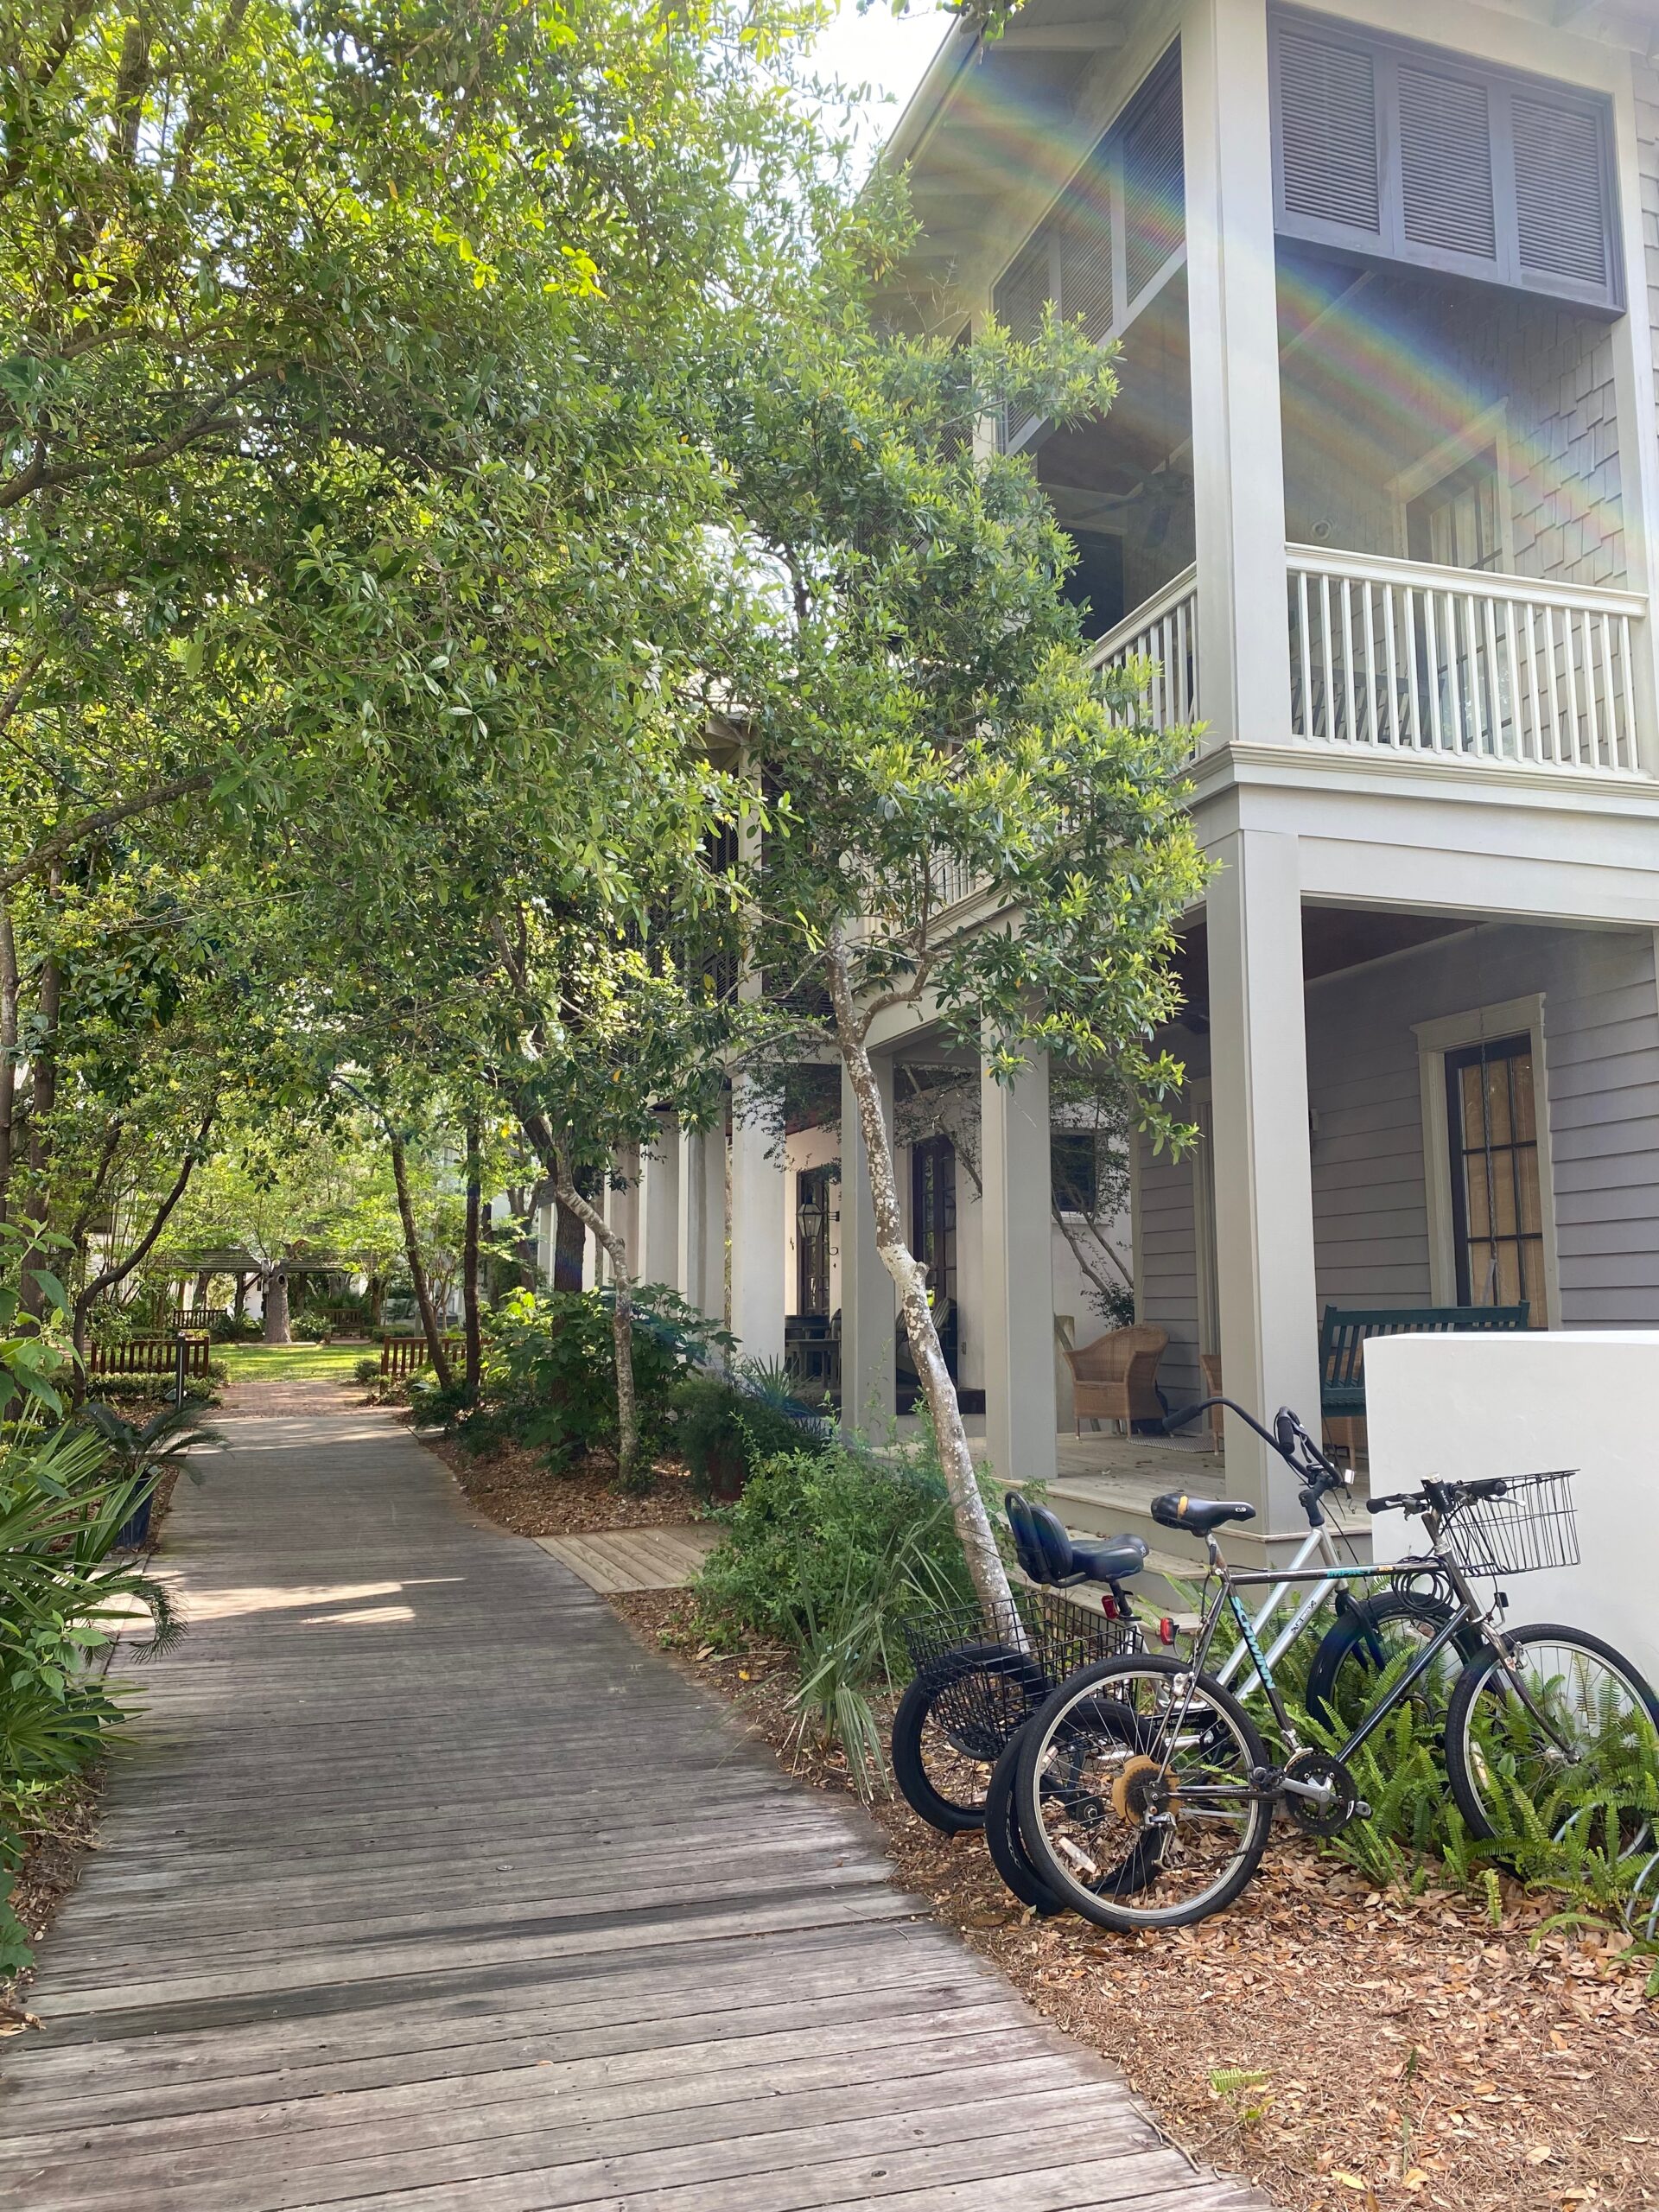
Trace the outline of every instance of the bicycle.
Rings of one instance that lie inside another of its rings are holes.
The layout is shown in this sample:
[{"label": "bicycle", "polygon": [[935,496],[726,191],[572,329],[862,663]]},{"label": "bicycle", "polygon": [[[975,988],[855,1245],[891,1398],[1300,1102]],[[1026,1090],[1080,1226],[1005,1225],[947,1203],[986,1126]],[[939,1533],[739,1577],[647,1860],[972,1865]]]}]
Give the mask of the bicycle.
[{"label": "bicycle", "polygon": [[[1129,1931],[1188,1925],[1230,1905],[1251,1878],[1265,1850],[1274,1810],[1281,1808],[1306,1834],[1329,1837],[1368,1812],[1348,1763],[1463,1633],[1477,1641],[1453,1687],[1442,1731],[1452,1796],[1473,1834],[1493,1840],[1516,1789],[1554,1815],[1593,1801],[1609,1821],[1639,1816],[1619,1802],[1621,1777],[1641,1764],[1659,1726],[1659,1699],[1628,1660],[1592,1634],[1551,1623],[1505,1630],[1502,1592],[1489,1608],[1471,1590],[1470,1576],[1501,1578],[1580,1560],[1568,1470],[1471,1482],[1427,1481],[1420,1492],[1370,1500],[1371,1512],[1398,1509],[1423,1520],[1427,1553],[1384,1570],[1391,1575],[1429,1573],[1452,1595],[1447,1618],[1374,1701],[1336,1752],[1300,1743],[1240,1592],[1312,1579],[1312,1572],[1232,1570],[1222,1558],[1217,1531],[1255,1516],[1248,1502],[1169,1494],[1152,1502],[1154,1520],[1204,1541],[1217,1591],[1205,1610],[1190,1659],[1146,1652],[1082,1669],[1046,1700],[1022,1732],[1014,1779],[1014,1815],[1030,1864],[1056,1897],[1098,1925]],[[1223,1618],[1230,1616],[1247,1644],[1287,1755],[1275,1764],[1243,1703],[1204,1664]],[[1333,1580],[1358,1580],[1379,1570],[1361,1565],[1334,1570]]]},{"label": "bicycle", "polygon": [[[1148,1546],[1135,1535],[1074,1543],[1055,1515],[1011,1491],[1004,1499],[1018,1563],[1033,1587],[1015,1592],[1012,1611],[976,1605],[932,1609],[902,1624],[914,1674],[895,1711],[890,1745],[895,1781],[914,1811],[943,1834],[962,1833],[983,1823],[988,1776],[1005,1745],[1056,1687],[1080,1667],[1141,1647],[1145,1637],[1124,1584],[1141,1571]],[[1102,1611],[1095,1615],[1052,1593],[1087,1583],[1103,1589]]]},{"label": "bicycle", "polygon": [[[1307,1708],[1319,1720],[1332,1723],[1355,1702],[1366,1702],[1365,1684],[1383,1675],[1402,1651],[1431,1641],[1452,1613],[1444,1598],[1411,1587],[1409,1581],[1357,1601],[1347,1594],[1348,1579],[1360,1562],[1339,1555],[1324,1507],[1328,1497],[1352,1485],[1351,1471],[1341,1471],[1318,1446],[1290,1408],[1281,1408],[1270,1433],[1241,1407],[1232,1406],[1300,1478],[1299,1499],[1309,1530],[1286,1571],[1293,1578],[1317,1555],[1325,1571],[1267,1648],[1267,1663],[1274,1667],[1329,1599],[1334,1597],[1338,1618],[1322,1637],[1311,1666],[1306,1692]],[[1005,1885],[1018,1898],[1045,1916],[1065,1909],[1065,1901],[1048,1889],[1025,1845],[1018,1818],[1015,1793],[1019,1736],[1040,1702],[1039,1698],[1014,1716],[983,1797],[982,1822],[988,1850]],[[1250,1643],[1242,1636],[1217,1672],[1217,1680],[1228,1688],[1249,1668],[1238,1695],[1247,1698],[1262,1687]],[[1293,1588],[1293,1580],[1281,1578],[1251,1621],[1254,1639],[1262,1639]],[[1167,1416],[1163,1427],[1172,1433],[1226,1399],[1210,1398]],[[1453,1641],[1460,1659],[1472,1654],[1473,1643],[1462,1636]]]}]

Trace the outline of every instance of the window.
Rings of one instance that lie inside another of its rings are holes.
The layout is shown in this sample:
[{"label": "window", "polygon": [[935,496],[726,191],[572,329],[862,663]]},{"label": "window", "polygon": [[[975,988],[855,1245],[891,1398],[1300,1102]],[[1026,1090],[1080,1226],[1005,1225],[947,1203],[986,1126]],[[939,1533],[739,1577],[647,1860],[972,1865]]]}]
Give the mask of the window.
[{"label": "window", "polygon": [[1281,235],[1484,279],[1618,314],[1624,304],[1616,229],[1611,105],[1601,96],[1467,60],[1441,49],[1351,29],[1326,18],[1281,10],[1273,17],[1275,223]]},{"label": "window", "polygon": [[[1071,181],[1061,202],[1019,250],[993,290],[995,316],[1016,338],[1029,339],[1039,328],[1048,303],[1097,343],[1120,334],[1184,249],[1184,159],[1179,48],[1172,48],[1133,95],[1118,122],[1105,134]],[[1041,427],[1039,417],[1006,419],[1001,441],[1007,451],[1022,445]]]},{"label": "window", "polygon": [[1458,1302],[1465,1305],[1512,1306],[1529,1301],[1532,1325],[1547,1325],[1542,1207],[1532,1042],[1529,1034],[1465,1046],[1444,1056]]},{"label": "window", "polygon": [[1098,1203],[1098,1169],[1094,1132],[1055,1130],[1051,1136],[1051,1173],[1055,1201],[1063,1212],[1093,1216]]},{"label": "window", "polygon": [[1497,570],[1503,567],[1502,490],[1496,448],[1490,447],[1457,467],[1406,505],[1408,552],[1412,559],[1466,569]]}]

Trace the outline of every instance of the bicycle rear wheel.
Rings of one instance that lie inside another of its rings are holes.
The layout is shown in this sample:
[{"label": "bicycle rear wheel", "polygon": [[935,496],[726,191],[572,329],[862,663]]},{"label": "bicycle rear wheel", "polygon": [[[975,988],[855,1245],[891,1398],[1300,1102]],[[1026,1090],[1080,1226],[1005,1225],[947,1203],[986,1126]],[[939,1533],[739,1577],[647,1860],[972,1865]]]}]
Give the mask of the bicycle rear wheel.
[{"label": "bicycle rear wheel", "polygon": [[1574,1628],[1541,1623],[1508,1632],[1506,1639],[1521,1682],[1519,1691],[1491,1648],[1484,1646],[1465,1667],[1453,1691],[1446,1724],[1447,1765],[1453,1796],[1472,1834],[1485,1840],[1499,1839],[1516,1826],[1516,1791],[1524,1795],[1549,1833],[1560,1835],[1580,1825],[1588,1842],[1615,1835],[1619,1853],[1632,1849],[1650,1829],[1652,1818],[1643,1802],[1659,1719],[1659,1699],[1630,1661],[1599,1637]]},{"label": "bicycle rear wheel", "polygon": [[988,1855],[1005,1885],[1017,1899],[1046,1917],[1065,1910],[1065,1903],[1046,1885],[1026,1848],[1019,1826],[1014,1799],[1020,1735],[1017,1732],[1005,1748],[993,1770],[985,1804],[984,1833]]},{"label": "bicycle rear wheel", "polygon": [[1014,1809],[1027,1852],[1041,1879],[1064,1903],[1098,1925],[1128,1931],[1187,1925],[1226,1907],[1248,1883],[1265,1848],[1271,1824],[1272,1803],[1251,1792],[1251,1777],[1268,1763],[1260,1738],[1241,1705],[1218,1681],[1173,1656],[1141,1654],[1080,1669],[1046,1700],[1020,1734]]}]

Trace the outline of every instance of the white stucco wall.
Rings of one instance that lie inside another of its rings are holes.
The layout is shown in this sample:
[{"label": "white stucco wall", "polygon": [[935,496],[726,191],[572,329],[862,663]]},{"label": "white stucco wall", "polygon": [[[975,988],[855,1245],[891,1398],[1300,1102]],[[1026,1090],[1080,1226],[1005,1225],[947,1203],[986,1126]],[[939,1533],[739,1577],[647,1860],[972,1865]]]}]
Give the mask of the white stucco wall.
[{"label": "white stucco wall", "polygon": [[[1367,1347],[1365,1367],[1371,1491],[1382,1494],[1414,1488],[1428,1476],[1473,1479],[1561,1468],[1580,1470],[1573,1487],[1583,1563],[1577,1568],[1517,1575],[1506,1580],[1510,1624],[1552,1621],[1585,1628],[1609,1641],[1659,1683],[1659,1484],[1646,1413],[1659,1392],[1659,1332],[1587,1332],[1377,1338]],[[1373,1535],[1378,1558],[1396,1559],[1417,1547],[1421,1524],[1395,1513],[1376,1516]]]}]

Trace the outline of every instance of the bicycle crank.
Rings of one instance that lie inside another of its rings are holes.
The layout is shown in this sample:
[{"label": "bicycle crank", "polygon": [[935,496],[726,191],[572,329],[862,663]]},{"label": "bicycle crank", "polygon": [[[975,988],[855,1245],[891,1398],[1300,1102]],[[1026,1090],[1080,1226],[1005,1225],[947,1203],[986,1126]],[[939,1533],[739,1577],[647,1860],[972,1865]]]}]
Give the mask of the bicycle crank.
[{"label": "bicycle crank", "polygon": [[1336,1835],[1355,1819],[1370,1819],[1371,1808],[1359,1795],[1353,1774],[1341,1760],[1316,1748],[1304,1747],[1293,1753],[1279,1777],[1283,1806],[1289,1817],[1306,1834],[1324,1838]]}]

